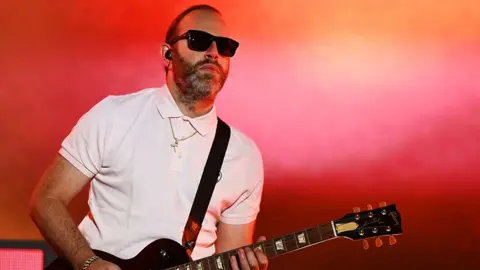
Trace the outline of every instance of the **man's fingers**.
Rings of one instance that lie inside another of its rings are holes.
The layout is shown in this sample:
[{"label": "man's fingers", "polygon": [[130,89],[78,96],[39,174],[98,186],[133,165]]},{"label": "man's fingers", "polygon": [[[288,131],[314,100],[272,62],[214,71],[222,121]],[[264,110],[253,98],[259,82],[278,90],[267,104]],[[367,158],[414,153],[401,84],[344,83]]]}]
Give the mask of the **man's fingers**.
[{"label": "man's fingers", "polygon": [[262,250],[257,248],[257,249],[254,250],[254,254],[255,253],[259,268],[260,269],[267,269],[268,265],[268,259]]},{"label": "man's fingers", "polygon": [[248,260],[246,256],[246,254],[243,248],[240,248],[238,251],[240,263],[239,263],[242,270],[249,270],[250,268],[250,266]]},{"label": "man's fingers", "polygon": [[246,255],[248,263],[249,263],[250,269],[259,269],[258,261],[256,257],[256,255],[250,248],[246,247],[245,250]]},{"label": "man's fingers", "polygon": [[235,256],[230,256],[230,263],[232,270],[240,270],[239,267],[237,260]]}]

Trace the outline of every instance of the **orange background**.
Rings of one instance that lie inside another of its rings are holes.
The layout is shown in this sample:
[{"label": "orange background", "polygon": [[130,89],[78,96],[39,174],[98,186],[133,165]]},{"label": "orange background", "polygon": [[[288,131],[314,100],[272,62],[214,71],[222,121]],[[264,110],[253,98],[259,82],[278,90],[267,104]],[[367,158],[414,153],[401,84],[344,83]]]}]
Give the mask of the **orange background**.
[{"label": "orange background", "polygon": [[[480,3],[474,0],[336,1],[269,1],[250,0],[246,1],[206,1],[221,10],[231,27],[233,37],[240,41],[239,53],[232,59],[231,74],[218,100],[218,110],[223,118],[255,139],[264,155],[266,174],[264,198],[257,228],[257,234],[273,237],[341,217],[355,206],[363,207],[383,200],[396,204],[403,218],[404,233],[396,246],[362,251],[361,242],[335,240],[272,260],[270,269],[347,269],[472,269],[479,266],[480,219],[479,215],[480,175]],[[0,173],[0,239],[38,239],[42,238],[28,217],[27,201],[35,183],[78,118],[105,95],[127,93],[164,83],[164,76],[159,51],[168,25],[175,15],[195,1],[71,1],[31,1],[3,1],[0,5]],[[79,221],[86,210],[86,191],[71,206],[75,220]]]}]

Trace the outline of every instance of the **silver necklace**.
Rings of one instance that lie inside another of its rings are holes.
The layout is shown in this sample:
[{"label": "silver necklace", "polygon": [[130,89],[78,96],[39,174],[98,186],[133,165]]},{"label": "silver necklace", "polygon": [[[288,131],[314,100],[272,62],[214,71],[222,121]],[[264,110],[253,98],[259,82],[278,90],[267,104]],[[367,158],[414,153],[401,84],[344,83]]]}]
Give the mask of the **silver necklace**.
[{"label": "silver necklace", "polygon": [[176,148],[177,148],[180,141],[183,141],[195,135],[196,133],[196,131],[190,135],[185,137],[179,138],[176,137],[174,132],[171,120],[171,118],[168,118],[169,120],[170,125],[173,139],[174,139],[174,141],[171,145],[172,149],[173,147],[174,152],[176,152]]}]

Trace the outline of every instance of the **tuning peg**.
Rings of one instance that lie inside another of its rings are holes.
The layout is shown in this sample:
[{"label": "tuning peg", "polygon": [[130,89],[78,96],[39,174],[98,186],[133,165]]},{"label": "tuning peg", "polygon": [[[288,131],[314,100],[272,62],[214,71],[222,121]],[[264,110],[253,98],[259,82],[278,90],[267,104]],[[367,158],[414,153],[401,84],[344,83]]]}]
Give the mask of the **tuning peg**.
[{"label": "tuning peg", "polygon": [[389,238],[389,244],[392,245],[396,244],[397,242],[396,238],[392,235],[390,235]]},{"label": "tuning peg", "polygon": [[361,208],[360,210],[360,207],[354,207],[353,209],[354,213],[356,213],[360,212]]},{"label": "tuning peg", "polygon": [[384,201],[383,201],[379,203],[380,208],[381,207],[384,207],[388,204]]},{"label": "tuning peg", "polygon": [[364,238],[362,242],[363,244],[363,248],[366,250],[370,249],[369,248],[369,244],[367,240],[365,239]]},{"label": "tuning peg", "polygon": [[372,210],[373,209],[371,204],[368,204],[367,207],[368,210]]},{"label": "tuning peg", "polygon": [[379,238],[381,237],[377,237],[375,240],[375,243],[376,247],[379,247],[383,246],[383,241]]}]

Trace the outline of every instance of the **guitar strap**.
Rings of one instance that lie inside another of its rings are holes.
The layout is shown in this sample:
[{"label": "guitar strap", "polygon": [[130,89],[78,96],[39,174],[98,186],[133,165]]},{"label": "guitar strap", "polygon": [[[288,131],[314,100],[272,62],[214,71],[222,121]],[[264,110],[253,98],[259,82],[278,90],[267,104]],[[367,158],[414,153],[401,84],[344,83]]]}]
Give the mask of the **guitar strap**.
[{"label": "guitar strap", "polygon": [[200,232],[203,220],[205,215],[215,187],[220,175],[220,171],[225,155],[230,138],[231,131],[229,126],[219,118],[218,119],[215,136],[204,169],[196,194],[184,231],[182,239],[182,245],[190,256],[193,251],[199,232]]}]

